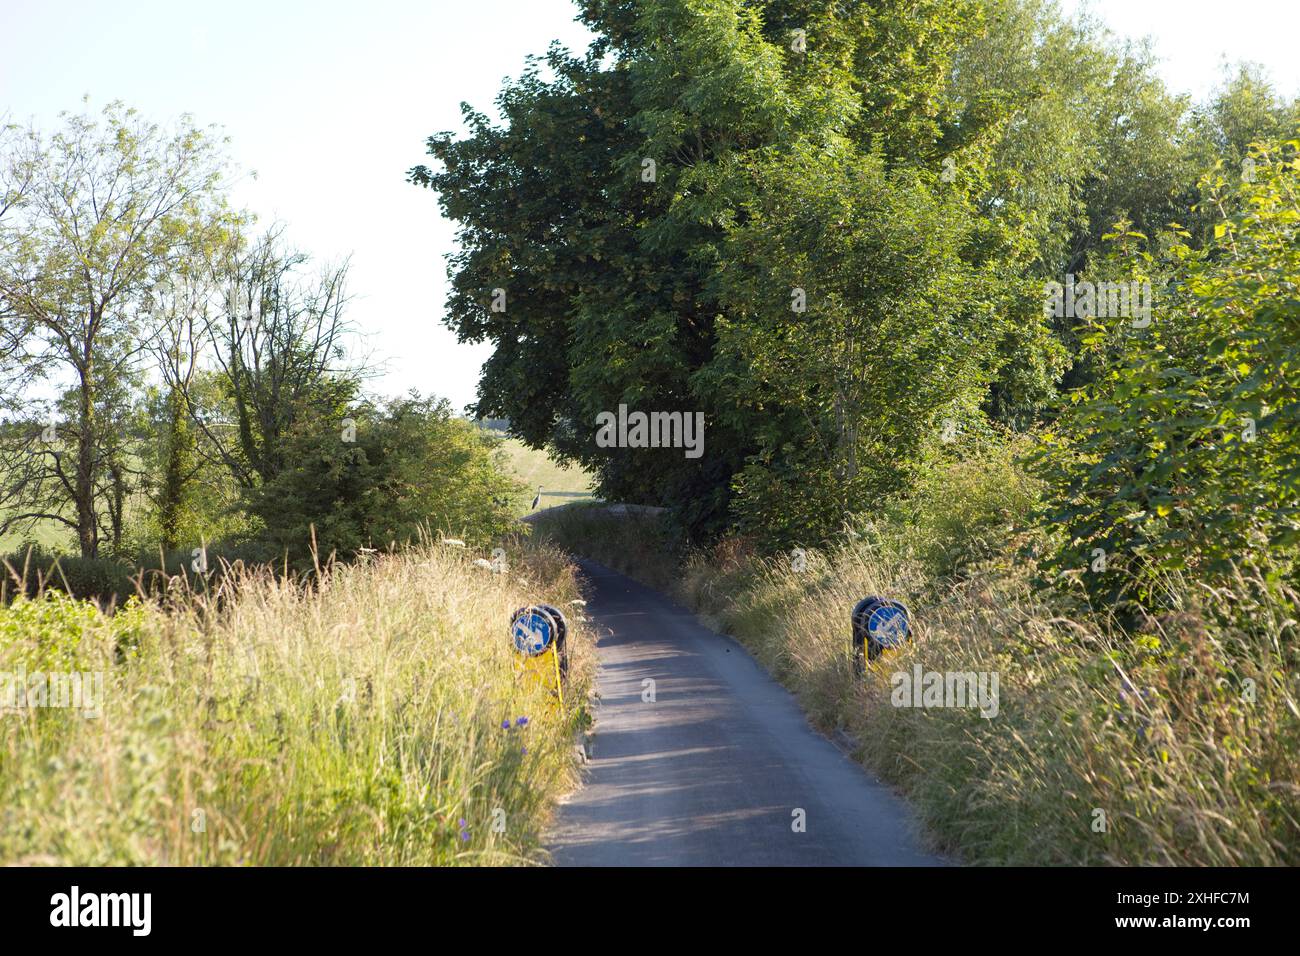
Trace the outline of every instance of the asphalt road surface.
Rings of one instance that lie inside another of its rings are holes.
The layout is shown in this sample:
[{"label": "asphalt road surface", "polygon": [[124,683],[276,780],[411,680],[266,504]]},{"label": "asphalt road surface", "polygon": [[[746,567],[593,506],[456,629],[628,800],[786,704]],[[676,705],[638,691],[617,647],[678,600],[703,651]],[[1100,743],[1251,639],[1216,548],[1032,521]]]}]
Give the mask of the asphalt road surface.
[{"label": "asphalt road surface", "polygon": [[[596,563],[581,563],[592,584],[587,611],[599,630],[599,702],[593,752],[584,786],[561,804],[548,841],[556,865],[599,866],[636,865],[934,865],[941,861],[922,850],[906,806],[809,725],[791,695],[766,674],[739,644],[706,628],[694,616],[664,596]],[[654,681],[654,703],[643,700],[646,679]]]}]

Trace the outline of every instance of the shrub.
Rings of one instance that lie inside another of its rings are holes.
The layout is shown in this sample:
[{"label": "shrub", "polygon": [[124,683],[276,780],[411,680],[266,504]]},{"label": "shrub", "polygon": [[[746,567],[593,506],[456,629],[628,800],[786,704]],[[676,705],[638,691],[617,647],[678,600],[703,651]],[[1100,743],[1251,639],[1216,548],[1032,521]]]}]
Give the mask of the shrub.
[{"label": "shrub", "polygon": [[4,564],[5,581],[0,585],[0,595],[11,596],[22,594],[34,596],[46,591],[55,590],[108,605],[122,605],[137,592],[134,568],[127,563],[110,558],[84,558],[78,555],[57,554],[34,544],[21,552],[0,556]]},{"label": "shrub", "polygon": [[907,497],[890,501],[883,520],[874,530],[878,540],[890,543],[885,552],[920,562],[932,577],[945,577],[1006,552],[1011,543],[1030,536],[1041,502],[1043,482],[1027,472],[1020,460],[1033,446],[1029,438],[1023,437],[985,442],[966,457],[937,463],[921,473]]},{"label": "shrub", "polygon": [[448,404],[414,397],[382,404],[364,404],[351,413],[351,422],[316,418],[299,423],[283,444],[284,469],[274,478],[249,492],[249,508],[266,527],[258,540],[276,553],[288,553],[298,566],[310,566],[313,535],[320,556],[350,557],[364,548],[382,549],[416,540],[424,529],[442,531],[478,545],[512,529],[511,501],[521,492],[514,480],[499,473],[493,458],[494,441],[471,423],[452,417]]},{"label": "shrub", "polygon": [[670,587],[676,577],[679,541],[662,514],[631,512],[613,515],[602,503],[579,503],[538,513],[531,521],[536,536],[570,552],[593,559],[623,573],[635,574],[655,586]]},{"label": "shrub", "polygon": [[[1082,340],[1106,372],[1079,394],[1047,442],[1042,460],[1060,503],[1049,515],[1068,532],[1054,563],[1059,570],[1079,569],[1098,548],[1106,553],[1105,567],[1085,579],[1092,593],[1110,600],[1123,596],[1149,606],[1169,603],[1163,576],[1184,572],[1197,582],[1231,581],[1235,566],[1269,563],[1285,574],[1300,548],[1300,411],[1295,394],[1295,358],[1300,339],[1300,243],[1296,242],[1300,213],[1300,140],[1254,147],[1254,181],[1217,169],[1204,180],[1205,208],[1215,214],[1214,241],[1199,251],[1175,240],[1166,260],[1158,262],[1146,253],[1124,256],[1130,280],[1168,279],[1149,328],[1133,329],[1128,319],[1092,323]],[[1146,238],[1131,233],[1120,236],[1115,260]]]}]

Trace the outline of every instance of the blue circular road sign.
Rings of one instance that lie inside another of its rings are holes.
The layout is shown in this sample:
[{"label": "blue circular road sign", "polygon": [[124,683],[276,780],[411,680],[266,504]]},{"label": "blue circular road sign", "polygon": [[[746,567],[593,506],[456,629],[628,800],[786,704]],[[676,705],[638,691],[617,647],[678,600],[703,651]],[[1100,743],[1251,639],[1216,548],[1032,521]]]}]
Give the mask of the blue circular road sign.
[{"label": "blue circular road sign", "polygon": [[531,607],[518,610],[512,621],[511,630],[513,643],[517,651],[528,656],[536,656],[545,652],[555,638],[556,629],[552,617],[542,609]]},{"label": "blue circular road sign", "polygon": [[872,640],[883,647],[895,647],[900,645],[907,639],[909,628],[906,610],[898,604],[889,603],[877,606],[871,613],[867,621],[867,631]]}]

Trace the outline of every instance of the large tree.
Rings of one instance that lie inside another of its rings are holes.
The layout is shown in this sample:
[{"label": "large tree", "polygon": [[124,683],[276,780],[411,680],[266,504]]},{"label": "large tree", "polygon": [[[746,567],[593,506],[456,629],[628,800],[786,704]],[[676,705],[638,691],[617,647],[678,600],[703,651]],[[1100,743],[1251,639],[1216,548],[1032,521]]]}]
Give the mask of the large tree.
[{"label": "large tree", "polygon": [[[135,111],[114,102],[100,116],[63,114],[62,127],[49,136],[34,128],[6,144],[6,181],[24,184],[11,196],[9,214],[0,221],[0,298],[5,304],[7,325],[24,330],[0,355],[6,380],[23,382],[22,392],[8,396],[7,419],[27,421],[28,428],[7,430],[0,503],[7,511],[0,531],[45,518],[73,528],[83,556],[96,556],[106,529],[119,543],[129,463],[122,426],[152,331],[145,300],[149,290],[187,258],[198,255],[221,234],[225,215],[221,188],[226,166],[219,139],[184,118],[170,131],[143,120]],[[39,401],[41,392],[62,396],[60,400]]]},{"label": "large tree", "polygon": [[[934,132],[942,117],[945,59],[968,28],[960,16],[969,4],[880,3],[871,18],[841,15],[833,3],[674,2],[583,3],[582,16],[599,37],[585,58],[556,49],[500,94],[503,127],[466,108],[469,138],[440,133],[428,142],[443,169],[416,168],[412,179],[437,189],[446,214],[462,223],[460,253],[452,260],[451,324],[465,340],[491,339],[497,346],[482,379],[478,413],[507,417],[524,440],[579,459],[598,472],[606,496],[680,504],[686,524],[698,530],[725,520],[735,477],[761,446],[751,422],[728,413],[736,398],[696,377],[716,359],[718,316],[736,312],[721,278],[731,246],[727,237],[755,186],[746,158],[839,135],[861,151],[882,150],[893,158],[938,163]],[[706,453],[698,462],[658,450],[600,449],[592,440],[595,414],[621,404],[648,410],[703,412],[709,417]],[[921,58],[901,56],[903,49],[925,52]]]},{"label": "large tree", "polygon": [[[445,214],[460,223],[460,250],[452,259],[448,323],[462,338],[496,345],[482,376],[478,413],[509,418],[523,440],[581,460],[597,472],[605,496],[672,505],[690,530],[707,531],[744,514],[793,512],[804,533],[824,534],[829,512],[860,509],[905,486],[905,476],[951,416],[1025,422],[1045,408],[1067,363],[1058,333],[1046,324],[1034,287],[1092,246],[1089,203],[1108,216],[1152,195],[1139,211],[1158,219],[1180,179],[1169,171],[1168,131],[1182,108],[1153,83],[1147,58],[1061,20],[1039,0],[835,2],[831,0],[588,0],[580,14],[598,37],[584,58],[555,49],[500,94],[501,125],[466,107],[469,135],[438,134],[427,145],[440,167],[413,169],[412,180],[437,190]],[[648,410],[705,412],[706,455],[696,460],[655,449],[602,449],[594,442],[594,416],[622,404]],[[1109,131],[1131,127],[1156,134],[1157,158],[1143,167],[1138,145],[1106,146]],[[913,362],[897,416],[871,390],[904,388],[903,362]],[[826,293],[802,314],[788,308],[794,287]],[[890,447],[890,468],[864,469],[884,442]],[[943,227],[918,240],[917,230],[938,221]],[[820,477],[800,489],[795,475]],[[836,365],[869,361],[866,371]]]},{"label": "large tree", "polygon": [[[734,510],[742,529],[786,545],[826,538],[840,528],[845,515],[904,486],[934,438],[955,440],[978,406],[996,366],[996,348],[1006,320],[996,281],[970,254],[978,223],[962,192],[910,167],[886,171],[878,156],[855,154],[850,144],[834,143],[757,163],[752,172],[766,186],[743,208],[744,222],[730,233],[724,274],[726,311],[719,319],[715,359],[699,373],[700,388],[727,397],[717,415],[752,432],[757,448],[737,478]],[[804,308],[793,312],[791,288]]]}]

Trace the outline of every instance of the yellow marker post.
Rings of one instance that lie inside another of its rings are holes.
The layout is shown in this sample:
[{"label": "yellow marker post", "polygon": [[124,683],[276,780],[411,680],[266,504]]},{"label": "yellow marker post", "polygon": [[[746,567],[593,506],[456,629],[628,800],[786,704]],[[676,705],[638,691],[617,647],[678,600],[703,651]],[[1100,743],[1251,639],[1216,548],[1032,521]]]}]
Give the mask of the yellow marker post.
[{"label": "yellow marker post", "polygon": [[871,595],[859,601],[851,613],[851,651],[855,676],[862,677],[868,665],[877,661],[885,651],[895,649],[911,638],[910,616],[907,607],[899,601]]},{"label": "yellow marker post", "polygon": [[567,667],[567,652],[566,641],[567,623],[558,609],[548,605],[537,605],[518,609],[512,617],[511,626],[512,643],[516,652],[516,666],[525,677],[545,687],[553,694],[556,705],[563,709],[563,681]]}]

